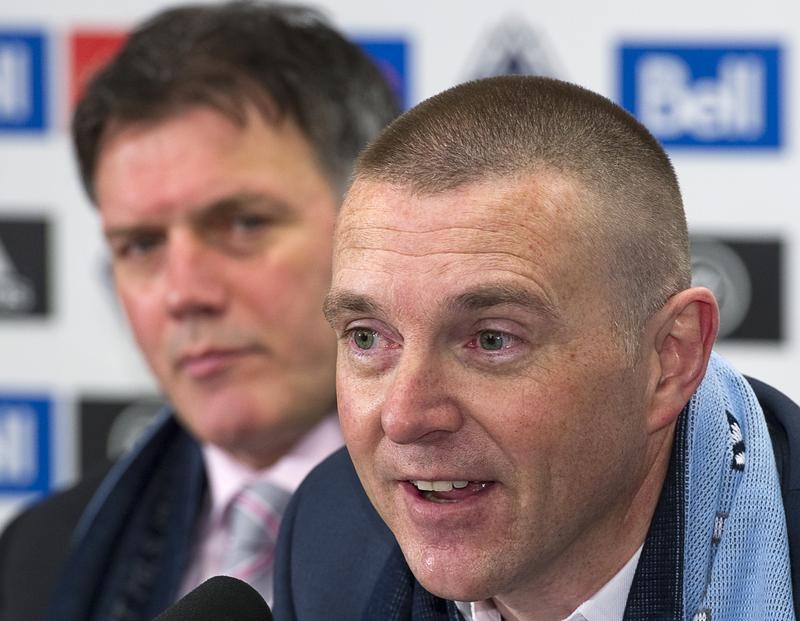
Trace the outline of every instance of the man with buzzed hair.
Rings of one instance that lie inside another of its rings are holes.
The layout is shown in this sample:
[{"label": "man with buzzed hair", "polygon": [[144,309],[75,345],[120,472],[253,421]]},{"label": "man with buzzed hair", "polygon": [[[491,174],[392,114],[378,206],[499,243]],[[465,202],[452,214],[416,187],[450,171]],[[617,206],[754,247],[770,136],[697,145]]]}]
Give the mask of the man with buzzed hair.
[{"label": "man with buzzed hair", "polygon": [[310,469],[343,444],[335,413],[335,339],[320,310],[330,284],[332,239],[336,214],[357,154],[397,113],[397,100],[377,67],[357,45],[343,37],[316,10],[294,5],[239,1],[178,6],[162,11],[136,28],[111,63],[91,82],[76,109],[72,130],[82,181],[97,210],[110,251],[115,288],[139,346],[169,404],[141,442],[103,477],[89,475],[76,487],[42,502],[13,521],[0,539],[0,620],[14,621],[150,621],[176,599],[212,575],[227,574],[246,580],[271,601],[274,547],[281,516],[290,495]]},{"label": "man with buzzed hair", "polygon": [[[753,386],[711,351],[718,328],[718,306],[709,290],[691,286],[688,235],[678,184],[667,154],[644,127],[613,103],[578,86],[546,78],[502,77],[466,83],[427,100],[398,119],[362,154],[337,224],[332,285],[324,310],[339,339],[337,378],[338,410],[348,452],[335,454],[308,477],[289,508],[279,548],[275,613],[281,620],[326,618],[416,620],[555,621],[794,619],[789,539],[779,476],[766,420],[798,412],[786,397],[775,414],[775,390],[754,381]],[[342,560],[358,551],[359,563]]]}]

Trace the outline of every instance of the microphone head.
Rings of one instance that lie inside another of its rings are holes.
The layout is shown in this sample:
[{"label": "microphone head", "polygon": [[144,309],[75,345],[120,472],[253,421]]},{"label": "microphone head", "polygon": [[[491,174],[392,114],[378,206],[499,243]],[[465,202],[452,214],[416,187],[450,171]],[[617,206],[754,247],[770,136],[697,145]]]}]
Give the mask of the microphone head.
[{"label": "microphone head", "polygon": [[227,576],[216,576],[209,579],[187,594],[152,621],[273,621],[273,617],[264,599],[252,586],[241,580]]}]

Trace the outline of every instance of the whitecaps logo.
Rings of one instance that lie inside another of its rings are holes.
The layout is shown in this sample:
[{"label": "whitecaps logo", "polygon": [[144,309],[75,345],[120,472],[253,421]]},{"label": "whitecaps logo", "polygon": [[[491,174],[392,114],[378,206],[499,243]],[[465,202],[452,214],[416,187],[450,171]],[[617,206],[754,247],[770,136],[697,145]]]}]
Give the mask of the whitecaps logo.
[{"label": "whitecaps logo", "polygon": [[647,126],[662,143],[669,146],[731,148],[778,148],[781,144],[781,126],[780,49],[776,46],[722,46],[708,45],[680,46],[628,44],[620,48],[621,84],[620,103]]},{"label": "whitecaps logo", "polygon": [[31,282],[18,272],[0,238],[0,314],[13,314],[29,312],[35,305],[35,293]]},{"label": "whitecaps logo", "polygon": [[44,35],[38,32],[18,32],[0,29],[0,132],[19,131],[43,131],[46,126],[45,75],[46,52]]},{"label": "whitecaps logo", "polygon": [[741,258],[731,248],[724,244],[709,238],[694,238],[691,243],[692,281],[693,286],[704,286],[711,290],[718,302],[720,313],[719,338],[723,338],[734,332],[741,324],[750,309],[752,298],[752,284],[748,270]]},{"label": "whitecaps logo", "polygon": [[563,74],[552,52],[552,47],[544,31],[530,24],[520,15],[509,15],[486,33],[476,48],[469,63],[469,70],[466,79],[475,79],[503,75],[536,75],[550,77],[557,77]]},{"label": "whitecaps logo", "polygon": [[24,317],[45,316],[51,313],[50,290],[50,270],[49,221],[41,218],[22,219],[13,218],[0,218],[0,321]]}]

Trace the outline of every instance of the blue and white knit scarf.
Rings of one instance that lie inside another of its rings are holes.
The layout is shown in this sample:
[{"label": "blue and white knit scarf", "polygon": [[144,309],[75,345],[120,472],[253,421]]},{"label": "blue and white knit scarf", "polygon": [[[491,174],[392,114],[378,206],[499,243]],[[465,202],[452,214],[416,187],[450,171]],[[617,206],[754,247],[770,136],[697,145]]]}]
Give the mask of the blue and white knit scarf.
[{"label": "blue and white knit scarf", "polygon": [[726,621],[762,619],[794,620],[786,527],[778,477],[767,427],[753,392],[744,378],[733,370],[719,356],[713,355],[706,377],[686,408],[685,431],[685,516],[683,580],[684,619],[696,621]]},{"label": "blue and white knit scarf", "polygon": [[670,467],[636,571],[626,607],[625,621],[709,621],[794,620],[788,541],[779,482],[768,430],[756,398],[745,379],[714,354],[703,382],[682,413],[678,423]]}]

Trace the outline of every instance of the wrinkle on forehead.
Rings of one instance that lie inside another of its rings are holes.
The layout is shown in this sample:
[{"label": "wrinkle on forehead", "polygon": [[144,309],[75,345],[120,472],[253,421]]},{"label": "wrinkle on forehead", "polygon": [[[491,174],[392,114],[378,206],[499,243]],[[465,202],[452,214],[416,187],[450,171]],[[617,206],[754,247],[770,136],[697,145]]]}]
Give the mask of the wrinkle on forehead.
[{"label": "wrinkle on forehead", "polygon": [[342,255],[352,252],[388,252],[407,257],[429,256],[438,254],[460,256],[478,255],[483,260],[510,258],[527,261],[549,259],[539,249],[550,250],[552,246],[551,238],[554,232],[569,238],[584,235],[575,231],[578,218],[579,192],[571,181],[553,173],[533,177],[492,179],[479,182],[434,195],[420,195],[405,187],[364,179],[355,183],[342,208],[337,228],[336,253]]}]

